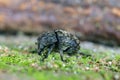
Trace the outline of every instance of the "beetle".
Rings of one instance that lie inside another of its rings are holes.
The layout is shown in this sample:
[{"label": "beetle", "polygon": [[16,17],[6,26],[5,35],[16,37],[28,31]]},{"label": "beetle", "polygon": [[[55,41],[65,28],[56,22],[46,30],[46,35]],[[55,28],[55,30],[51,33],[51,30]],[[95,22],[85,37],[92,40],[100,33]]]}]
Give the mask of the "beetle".
[{"label": "beetle", "polygon": [[56,30],[49,32],[43,33],[42,35],[37,38],[37,44],[38,46],[37,51],[39,55],[42,55],[44,50],[48,49],[47,50],[47,52],[44,56],[42,60],[43,60],[48,57],[48,56],[55,48],[59,53],[62,61],[64,61],[63,56],[64,52],[65,53],[71,56],[72,55],[79,53],[80,47],[80,41],[77,36],[74,35],[64,30],[59,29],[61,30]]}]

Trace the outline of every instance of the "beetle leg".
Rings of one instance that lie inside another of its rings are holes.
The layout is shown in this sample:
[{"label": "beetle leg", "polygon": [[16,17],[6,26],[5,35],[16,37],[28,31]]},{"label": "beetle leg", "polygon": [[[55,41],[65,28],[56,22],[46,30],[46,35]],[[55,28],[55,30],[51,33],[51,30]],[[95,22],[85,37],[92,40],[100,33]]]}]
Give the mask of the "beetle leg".
[{"label": "beetle leg", "polygon": [[43,50],[44,49],[39,49],[38,51],[38,55],[41,55]]},{"label": "beetle leg", "polygon": [[38,45],[38,54],[41,55],[42,55],[43,50],[44,52],[45,46],[43,45]]},{"label": "beetle leg", "polygon": [[42,60],[43,62],[44,60],[44,59],[48,57],[48,56],[52,51],[55,46],[56,45],[51,45],[48,49],[48,53],[46,54]]},{"label": "beetle leg", "polygon": [[60,50],[60,56],[62,61],[64,61],[63,56],[63,52],[64,51]]},{"label": "beetle leg", "polygon": [[86,57],[90,57],[92,55],[90,54],[86,54],[80,51],[76,52],[82,56]]},{"label": "beetle leg", "polygon": [[38,44],[38,55],[41,55],[43,50],[44,50],[45,46],[40,44],[39,42]]}]

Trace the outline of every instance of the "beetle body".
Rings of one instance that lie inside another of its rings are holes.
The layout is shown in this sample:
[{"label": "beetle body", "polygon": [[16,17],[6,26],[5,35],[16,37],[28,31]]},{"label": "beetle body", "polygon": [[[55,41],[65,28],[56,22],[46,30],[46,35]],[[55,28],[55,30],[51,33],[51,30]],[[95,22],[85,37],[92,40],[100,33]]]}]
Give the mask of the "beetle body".
[{"label": "beetle body", "polygon": [[77,53],[78,53],[78,52],[80,49],[80,42],[78,38],[74,35],[63,30],[55,30],[51,32],[47,32],[43,34],[41,35],[43,36],[39,36],[37,40],[38,46],[38,54],[41,55],[45,48],[46,49],[47,47],[48,50],[46,54],[43,59],[43,60],[48,57],[48,56],[52,51],[54,49],[58,50],[58,51],[60,54],[61,60],[64,61],[63,56],[64,53],[67,53],[69,55],[73,55]]}]

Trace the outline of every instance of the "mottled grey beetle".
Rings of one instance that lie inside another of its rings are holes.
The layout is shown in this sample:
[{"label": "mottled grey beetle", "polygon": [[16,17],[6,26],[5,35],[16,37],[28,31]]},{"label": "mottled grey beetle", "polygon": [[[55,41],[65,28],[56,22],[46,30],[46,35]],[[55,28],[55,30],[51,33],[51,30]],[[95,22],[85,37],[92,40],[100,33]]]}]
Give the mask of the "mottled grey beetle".
[{"label": "mottled grey beetle", "polygon": [[58,51],[60,54],[61,60],[64,61],[63,57],[63,53],[67,53],[69,55],[73,55],[77,53],[79,53],[80,47],[80,42],[78,38],[74,35],[63,30],[53,30],[55,31],[43,33],[42,35],[38,37],[37,41],[38,49],[38,54],[41,55],[42,55],[42,52],[45,51],[43,50],[47,48],[48,51],[47,52],[44,56],[45,57],[41,60],[43,60],[48,57],[48,56],[52,51],[54,49],[58,50]]}]

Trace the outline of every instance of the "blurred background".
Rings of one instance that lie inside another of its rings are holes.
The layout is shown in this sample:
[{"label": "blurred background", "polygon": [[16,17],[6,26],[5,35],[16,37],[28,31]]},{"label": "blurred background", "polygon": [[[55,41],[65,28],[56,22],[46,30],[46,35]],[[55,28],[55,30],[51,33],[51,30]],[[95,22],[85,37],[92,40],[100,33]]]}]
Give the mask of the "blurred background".
[{"label": "blurred background", "polygon": [[22,33],[26,35],[38,35],[42,32],[45,31],[49,31],[55,29],[64,29],[70,32],[72,32],[76,34],[81,40],[85,40],[95,42],[109,45],[114,46],[120,46],[120,0],[0,0],[0,34],[10,34],[15,35],[21,33]]},{"label": "blurred background", "polygon": [[[52,78],[53,80],[58,78],[63,80],[63,76],[70,77],[64,79],[76,80],[79,75],[78,79],[85,80],[120,80],[120,75],[119,77],[120,69],[120,0],[0,0],[0,80],[48,80]],[[92,57],[84,58],[81,57],[74,60],[74,56],[68,59],[69,63],[61,63],[59,58],[54,58],[54,55],[51,55],[45,62],[41,63],[40,56],[30,53],[34,53],[37,47],[35,44],[37,38],[42,32],[55,30],[53,29],[63,29],[74,34],[78,36],[81,41],[81,47],[80,51],[84,53],[93,55]],[[93,73],[90,72],[93,71]]]}]

